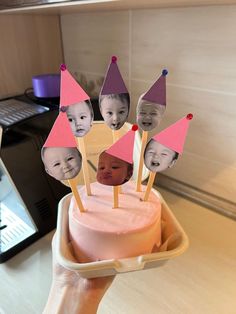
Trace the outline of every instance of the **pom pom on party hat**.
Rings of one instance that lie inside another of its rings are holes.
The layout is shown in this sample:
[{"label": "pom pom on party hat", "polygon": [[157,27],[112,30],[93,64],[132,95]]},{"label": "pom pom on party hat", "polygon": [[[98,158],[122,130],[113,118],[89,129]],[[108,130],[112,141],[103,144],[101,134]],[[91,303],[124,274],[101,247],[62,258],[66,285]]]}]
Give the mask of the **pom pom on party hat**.
[{"label": "pom pom on party hat", "polygon": [[165,146],[180,154],[182,154],[184,145],[188,130],[190,121],[193,117],[193,116],[190,112],[187,116],[179,120],[153,137],[153,139]]},{"label": "pom pom on party hat", "polygon": [[139,130],[137,125],[133,125],[131,129],[123,136],[113,144],[110,148],[106,150],[106,153],[125,161],[131,164],[133,163],[133,154],[135,135],[135,131]]},{"label": "pom pom on party hat", "polygon": [[67,106],[84,101],[90,99],[90,98],[81,87],[73,77],[67,69],[65,63],[60,66],[61,71],[61,75],[60,94],[60,107]]},{"label": "pom pom on party hat", "polygon": [[43,146],[44,147],[77,147],[77,144],[73,135],[71,129],[66,113],[62,112],[60,112],[54,123],[54,124]]},{"label": "pom pom on party hat", "polygon": [[128,93],[128,91],[126,87],[118,67],[117,64],[117,58],[116,56],[112,56],[110,65],[109,65],[103,84],[100,94],[103,95],[115,94]]},{"label": "pom pom on party hat", "polygon": [[151,87],[144,95],[142,98],[143,99],[149,101],[153,103],[159,104],[165,106],[166,106],[166,76],[168,73],[168,72],[165,68],[162,72],[162,74],[157,80]]}]

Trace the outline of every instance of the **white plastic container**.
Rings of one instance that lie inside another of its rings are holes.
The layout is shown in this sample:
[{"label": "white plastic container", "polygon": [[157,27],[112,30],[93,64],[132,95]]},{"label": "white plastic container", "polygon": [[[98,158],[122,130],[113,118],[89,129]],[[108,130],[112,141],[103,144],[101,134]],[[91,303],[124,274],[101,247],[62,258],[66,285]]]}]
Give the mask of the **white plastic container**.
[{"label": "white plastic container", "polygon": [[60,201],[58,210],[57,233],[56,250],[57,260],[61,265],[70,270],[77,271],[82,277],[91,278],[105,276],[134,271],[142,270],[155,267],[159,267],[166,263],[169,259],[174,258],[182,254],[187,249],[189,241],[187,236],[177,220],[160,194],[156,190],[152,189],[152,190],[160,199],[162,206],[162,245],[158,252],[153,252],[153,253],[130,258],[120,259],[105,260],[87,263],[77,263],[73,261],[71,250],[69,243],[68,222],[68,210],[72,194],[69,194]]}]

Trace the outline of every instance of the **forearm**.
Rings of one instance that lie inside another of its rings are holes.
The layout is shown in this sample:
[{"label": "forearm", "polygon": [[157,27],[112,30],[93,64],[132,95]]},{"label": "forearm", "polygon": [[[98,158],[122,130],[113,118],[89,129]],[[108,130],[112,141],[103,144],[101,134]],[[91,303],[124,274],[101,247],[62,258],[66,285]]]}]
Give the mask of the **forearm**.
[{"label": "forearm", "polygon": [[43,312],[43,314],[82,314],[86,313],[87,314],[96,314],[99,304],[101,300],[102,296],[100,297],[93,293],[89,292],[86,293],[82,291],[71,286],[60,286],[59,287],[57,283],[53,283],[50,291],[47,303]]}]

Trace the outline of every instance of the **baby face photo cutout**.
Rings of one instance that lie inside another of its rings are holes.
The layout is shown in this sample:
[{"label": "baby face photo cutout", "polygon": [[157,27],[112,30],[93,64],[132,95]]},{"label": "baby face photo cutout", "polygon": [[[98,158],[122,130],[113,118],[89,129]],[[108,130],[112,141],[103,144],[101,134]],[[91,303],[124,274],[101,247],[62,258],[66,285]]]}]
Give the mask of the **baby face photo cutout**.
[{"label": "baby face photo cutout", "polygon": [[86,135],[90,130],[92,126],[94,115],[92,106],[90,100],[86,100],[66,107],[66,111],[69,122],[73,133],[75,137],[82,137]]},{"label": "baby face photo cutout", "polygon": [[129,114],[130,100],[129,95],[128,93],[124,93],[122,94],[121,94],[100,95],[99,100],[99,105],[100,111],[105,123],[110,129],[115,130],[119,130],[124,124],[127,120]]},{"label": "baby face photo cutout", "polygon": [[129,94],[122,77],[116,62],[117,62],[117,56],[112,56],[110,65],[109,65],[103,84],[100,94],[99,99],[99,108],[102,116],[106,125],[113,130],[119,130],[124,124],[127,120],[129,112],[130,104],[130,99]]},{"label": "baby face photo cutout", "polygon": [[79,173],[81,169],[82,163],[82,158],[80,153],[77,148],[73,147],[43,147],[41,152],[42,160],[44,164],[46,172],[57,180],[67,180],[75,178]]},{"label": "baby face photo cutout", "polygon": [[151,139],[148,143],[145,150],[144,155],[144,162],[147,169],[154,173],[159,172],[161,172],[173,166],[178,158],[178,153],[158,142],[153,139]]},{"label": "baby face photo cutout", "polygon": [[159,125],[163,115],[164,115],[165,110],[165,106],[153,103],[142,98],[144,96],[142,95],[139,99],[137,107],[137,123],[140,128],[144,131],[150,131],[154,129]]},{"label": "baby face photo cutout", "polygon": [[136,112],[137,116],[137,123],[140,128],[144,131],[150,131],[154,129],[159,125],[166,108],[166,76],[169,72],[165,69],[164,69],[161,76],[158,79],[145,94],[141,95],[138,101]]},{"label": "baby face photo cutout", "polygon": [[133,172],[133,165],[127,162],[109,154],[104,151],[100,154],[98,164],[97,177],[97,181],[102,184],[104,185],[113,186],[118,186],[123,184],[129,180],[132,176]]},{"label": "baby face photo cutout", "polygon": [[53,126],[41,151],[41,158],[44,164],[46,172],[57,180],[68,180],[72,179],[76,177],[80,171],[82,163],[82,158],[80,153],[77,148],[77,144],[73,135],[67,118],[66,113],[61,111],[55,121]]},{"label": "baby face photo cutout", "polygon": [[67,69],[66,65],[62,63],[61,68],[61,77],[60,100],[60,111],[64,113],[66,112],[69,123],[74,136],[77,137],[84,137],[89,131],[92,125],[94,116],[92,105],[89,97],[70,73]]},{"label": "baby face photo cutout", "polygon": [[152,172],[160,172],[172,167],[175,163],[178,158],[179,154],[182,154],[185,141],[189,126],[189,122],[194,116],[190,113],[184,117],[160,132],[153,137],[148,143],[145,150],[144,155],[144,162],[146,167]]}]

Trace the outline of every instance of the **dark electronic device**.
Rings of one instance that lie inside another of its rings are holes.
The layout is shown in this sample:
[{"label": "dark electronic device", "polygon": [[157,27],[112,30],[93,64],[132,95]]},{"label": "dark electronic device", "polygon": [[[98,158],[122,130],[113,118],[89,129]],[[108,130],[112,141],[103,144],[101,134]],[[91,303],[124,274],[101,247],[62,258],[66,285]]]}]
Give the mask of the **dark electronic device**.
[{"label": "dark electronic device", "polygon": [[30,244],[50,231],[55,228],[57,216],[57,206],[60,199],[71,191],[68,187],[48,176],[45,171],[41,159],[41,148],[47,137],[58,113],[58,110],[37,104],[28,102],[21,99],[11,98],[11,99],[0,101],[0,128],[2,131],[2,144],[0,138],[0,229],[0,263],[5,261]]}]

